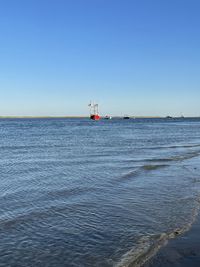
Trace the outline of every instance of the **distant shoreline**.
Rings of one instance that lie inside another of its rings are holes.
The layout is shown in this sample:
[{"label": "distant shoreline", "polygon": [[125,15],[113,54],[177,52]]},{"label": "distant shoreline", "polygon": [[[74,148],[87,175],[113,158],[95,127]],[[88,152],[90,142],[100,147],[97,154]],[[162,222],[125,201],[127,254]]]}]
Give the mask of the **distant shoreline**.
[{"label": "distant shoreline", "polygon": [[[60,119],[63,118],[61,119],[77,118],[82,119],[89,118],[89,116],[0,116],[0,119],[58,119],[56,118]],[[172,117],[168,118],[167,116],[163,117],[164,116],[129,116],[130,119],[169,119],[167,120],[174,119],[196,119],[200,118],[199,116],[177,117]],[[123,118],[123,116],[112,116],[113,119]],[[106,117],[107,116],[101,116],[102,119]]]}]

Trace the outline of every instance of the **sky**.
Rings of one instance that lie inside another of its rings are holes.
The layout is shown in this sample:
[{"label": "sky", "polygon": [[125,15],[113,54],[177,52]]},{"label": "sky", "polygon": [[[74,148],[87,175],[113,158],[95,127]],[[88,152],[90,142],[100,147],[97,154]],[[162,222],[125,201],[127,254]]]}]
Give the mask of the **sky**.
[{"label": "sky", "polygon": [[99,103],[100,113],[103,115],[122,116],[126,114],[134,116],[178,116],[182,114],[186,116],[200,116],[200,4],[200,0],[38,0],[0,0],[0,116],[63,116],[67,115],[84,116],[89,114],[88,104],[91,100]]}]

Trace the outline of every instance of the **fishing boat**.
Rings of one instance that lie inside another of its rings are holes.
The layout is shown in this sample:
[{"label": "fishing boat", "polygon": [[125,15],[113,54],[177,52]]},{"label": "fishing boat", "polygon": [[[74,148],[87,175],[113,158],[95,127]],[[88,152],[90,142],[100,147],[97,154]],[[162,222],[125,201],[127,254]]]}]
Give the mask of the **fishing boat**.
[{"label": "fishing boat", "polygon": [[95,120],[100,120],[99,109],[98,108],[98,104],[97,104],[90,102],[90,104],[88,105],[90,108],[90,119]]},{"label": "fishing boat", "polygon": [[131,118],[127,115],[124,115],[123,119],[129,119]]}]

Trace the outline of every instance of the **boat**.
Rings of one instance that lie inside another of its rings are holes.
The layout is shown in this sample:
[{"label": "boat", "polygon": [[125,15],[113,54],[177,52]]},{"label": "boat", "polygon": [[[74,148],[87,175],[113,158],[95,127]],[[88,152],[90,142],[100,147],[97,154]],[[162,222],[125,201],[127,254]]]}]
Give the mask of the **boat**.
[{"label": "boat", "polygon": [[101,117],[97,114],[92,114],[91,116],[90,114],[90,119],[95,120],[99,120],[100,118]]},{"label": "boat", "polygon": [[124,115],[123,119],[129,119],[131,118],[127,115]]},{"label": "boat", "polygon": [[98,108],[98,104],[92,103],[91,100],[89,105],[88,105],[90,108],[90,119],[95,120],[100,120],[100,117]]},{"label": "boat", "polygon": [[112,119],[112,117],[107,115],[103,118],[108,120],[111,119]]}]

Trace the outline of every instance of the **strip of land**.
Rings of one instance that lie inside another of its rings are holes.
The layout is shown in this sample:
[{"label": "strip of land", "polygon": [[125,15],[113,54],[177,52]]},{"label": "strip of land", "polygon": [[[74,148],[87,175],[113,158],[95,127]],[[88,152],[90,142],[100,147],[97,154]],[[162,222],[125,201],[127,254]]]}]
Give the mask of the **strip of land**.
[{"label": "strip of land", "polygon": [[[30,118],[28,119],[32,118],[34,119],[34,118],[38,119],[37,118],[55,118],[73,118],[89,118],[89,116],[0,116],[0,119],[4,119],[9,118],[13,119],[17,118],[15,119],[23,118],[21,119]],[[155,116],[129,116],[129,118],[134,119],[178,119],[182,117],[173,117],[167,118],[169,117]],[[190,119],[200,119],[200,117],[185,117],[183,118]],[[112,116],[113,119],[122,118],[124,117],[122,116]],[[103,118],[107,116],[101,116]]]}]

